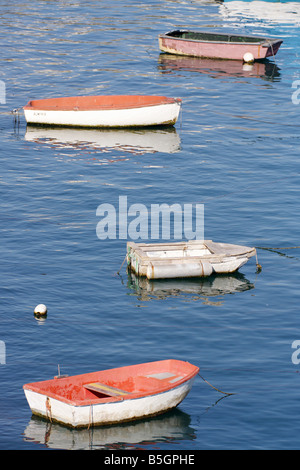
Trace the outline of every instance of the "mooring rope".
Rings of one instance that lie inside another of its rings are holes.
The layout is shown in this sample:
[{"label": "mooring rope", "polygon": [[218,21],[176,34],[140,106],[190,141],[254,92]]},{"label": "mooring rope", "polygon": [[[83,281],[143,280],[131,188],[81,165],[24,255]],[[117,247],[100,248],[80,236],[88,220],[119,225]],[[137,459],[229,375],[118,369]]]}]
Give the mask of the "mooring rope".
[{"label": "mooring rope", "polygon": [[180,130],[182,130],[183,113],[183,103],[181,103],[180,116]]},{"label": "mooring rope", "polygon": [[14,108],[11,112],[11,114],[15,115],[14,116],[14,120],[16,121],[18,120],[19,122],[20,118],[20,111],[22,110],[22,106],[21,108]]},{"label": "mooring rope", "polygon": [[256,263],[257,273],[260,273],[262,271],[262,267],[259,263],[258,260],[257,251],[256,254]]},{"label": "mooring rope", "polygon": [[52,413],[50,399],[48,396],[46,399],[46,417],[49,418],[49,419],[52,424]]},{"label": "mooring rope", "polygon": [[92,409],[92,403],[90,404],[89,415],[89,419],[88,430],[89,430],[91,425],[93,425]]},{"label": "mooring rope", "polygon": [[199,377],[210,386],[217,391],[225,395],[231,396],[229,395],[235,395],[235,393],[232,393],[224,392],[218,389],[212,385],[206,380],[198,373]]},{"label": "mooring rope", "polygon": [[276,64],[275,53],[274,55],[273,45],[271,41],[268,41],[271,48],[274,61]]},{"label": "mooring rope", "polygon": [[117,272],[118,276],[127,258],[127,253],[121,265],[119,270]]},{"label": "mooring rope", "polygon": [[256,247],[257,249],[270,250],[284,250],[295,249],[299,249],[300,247],[300,246],[293,246],[291,247]]}]

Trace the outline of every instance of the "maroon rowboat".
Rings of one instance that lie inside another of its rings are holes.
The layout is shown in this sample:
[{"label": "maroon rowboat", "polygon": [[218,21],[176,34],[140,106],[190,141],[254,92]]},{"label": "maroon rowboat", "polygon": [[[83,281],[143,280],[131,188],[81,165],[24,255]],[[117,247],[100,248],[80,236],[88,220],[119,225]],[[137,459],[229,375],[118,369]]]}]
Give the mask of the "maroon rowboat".
[{"label": "maroon rowboat", "polygon": [[219,33],[197,32],[185,30],[177,30],[159,35],[159,47],[164,52],[182,55],[219,59],[243,60],[244,56],[248,53],[252,54],[254,60],[261,60],[272,56],[274,57],[283,41],[280,39],[275,39],[252,36],[235,35]]}]

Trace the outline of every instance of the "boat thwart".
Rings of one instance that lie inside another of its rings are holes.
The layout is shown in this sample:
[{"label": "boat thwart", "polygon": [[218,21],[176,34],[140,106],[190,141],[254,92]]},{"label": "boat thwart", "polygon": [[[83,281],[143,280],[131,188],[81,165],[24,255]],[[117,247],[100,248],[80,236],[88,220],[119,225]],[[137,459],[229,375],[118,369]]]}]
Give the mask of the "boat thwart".
[{"label": "boat thwart", "polygon": [[252,247],[242,246],[230,244],[218,243],[208,240],[201,241],[195,240],[186,242],[152,244],[129,242],[127,244],[127,264],[129,269],[139,276],[145,276],[149,279],[158,279],[194,277],[205,277],[214,274],[227,274],[235,272],[247,262],[252,256],[256,255],[256,249]]},{"label": "boat thwart", "polygon": [[29,101],[27,105],[23,107],[25,118],[28,124],[55,126],[114,128],[135,127],[166,126],[174,125],[178,118],[181,105],[181,99],[162,96],[140,95],[100,95],[98,96],[81,96],[54,98],[33,100]]},{"label": "boat thwart", "polygon": [[261,60],[276,55],[283,41],[280,39],[275,39],[263,37],[251,36],[246,36],[234,34],[216,33],[191,31],[187,30],[175,30],[159,35],[159,46],[161,51],[173,54],[185,55],[190,56],[217,59],[243,60],[244,56],[249,53],[253,55],[253,60]]},{"label": "boat thwart", "polygon": [[83,427],[119,423],[157,415],[176,407],[186,396],[190,392],[195,376],[199,373],[199,368],[187,362],[171,359],[123,367],[84,374],[30,383],[23,386],[26,398],[33,414],[41,416],[51,421],[59,422],[72,427]]}]

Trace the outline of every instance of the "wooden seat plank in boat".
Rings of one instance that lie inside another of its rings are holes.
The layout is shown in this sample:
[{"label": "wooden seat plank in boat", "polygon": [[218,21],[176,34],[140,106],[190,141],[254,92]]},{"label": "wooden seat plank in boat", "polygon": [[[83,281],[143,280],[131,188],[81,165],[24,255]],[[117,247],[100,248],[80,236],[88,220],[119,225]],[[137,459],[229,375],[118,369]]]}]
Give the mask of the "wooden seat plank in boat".
[{"label": "wooden seat plank in boat", "polygon": [[84,384],[83,387],[90,391],[99,392],[109,396],[117,396],[128,395],[130,392],[125,391],[114,387],[103,384],[99,382],[92,382],[94,383]]}]

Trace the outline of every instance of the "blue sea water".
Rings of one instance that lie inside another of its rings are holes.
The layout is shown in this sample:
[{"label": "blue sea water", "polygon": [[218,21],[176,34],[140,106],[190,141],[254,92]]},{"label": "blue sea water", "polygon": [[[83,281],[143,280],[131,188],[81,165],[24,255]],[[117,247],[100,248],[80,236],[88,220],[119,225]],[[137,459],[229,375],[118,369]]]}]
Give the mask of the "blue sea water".
[{"label": "blue sea water", "polygon": [[[299,339],[299,277],[300,251],[299,194],[300,106],[295,98],[300,77],[300,2],[262,2],[186,0],[116,1],[97,0],[2,1],[0,16],[1,57],[0,150],[1,233],[0,306],[0,449],[187,449],[300,449],[298,427],[300,379],[297,350]],[[69,375],[168,358],[183,359],[199,366],[201,376],[216,388],[235,395],[225,395],[197,377],[191,392],[175,411],[150,420],[108,428],[76,431],[32,417],[22,389],[24,383],[52,378],[58,370]],[[146,283],[133,278],[122,265],[126,252],[126,239],[100,240],[96,235],[98,205],[108,202],[118,208],[120,196],[126,196],[129,204],[204,204],[205,213],[205,239],[255,246],[262,271],[257,273],[253,257],[235,276],[194,280]],[[91,94],[129,94],[133,93],[175,96],[183,99],[182,113],[173,131],[82,131],[26,128],[25,117],[11,114],[34,98]],[[213,29],[284,38],[276,58],[249,68],[241,64],[178,58],[159,53],[157,35],[175,28]],[[48,314],[45,320],[35,318],[32,311],[39,302],[48,305]]]}]

